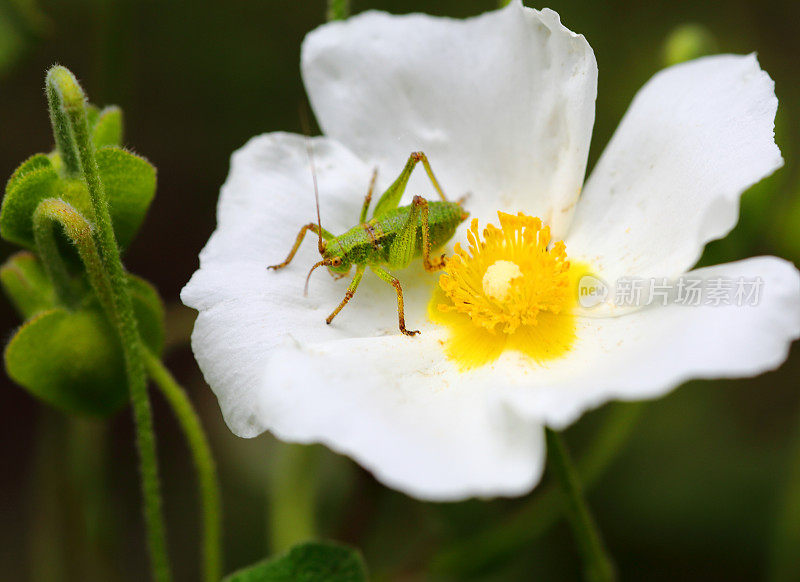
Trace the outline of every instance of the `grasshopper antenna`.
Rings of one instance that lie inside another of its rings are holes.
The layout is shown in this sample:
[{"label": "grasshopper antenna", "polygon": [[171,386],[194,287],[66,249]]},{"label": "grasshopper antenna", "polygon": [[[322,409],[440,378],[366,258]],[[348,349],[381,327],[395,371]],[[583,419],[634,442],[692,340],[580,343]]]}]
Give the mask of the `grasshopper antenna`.
[{"label": "grasshopper antenna", "polygon": [[[305,143],[311,171],[314,189],[316,208],[318,223],[318,249],[321,256],[325,250],[325,243],[322,237],[322,232],[320,212],[319,196],[317,179],[314,160],[313,150],[310,139],[310,126],[307,112],[305,108],[301,105],[300,112],[301,123],[305,137]],[[307,282],[306,289],[307,291]]]},{"label": "grasshopper antenna", "polygon": [[323,260],[313,265],[308,274],[305,282],[304,291],[304,296],[307,296],[310,277],[315,269],[321,266],[330,265],[331,263],[329,259],[323,259]]},{"label": "grasshopper antenna", "polygon": [[318,223],[318,249],[321,256],[325,250],[325,243],[322,237],[322,232],[320,210],[318,187],[313,154],[313,149],[310,142],[310,138],[306,137],[306,143],[312,175],[314,189],[316,208]]}]

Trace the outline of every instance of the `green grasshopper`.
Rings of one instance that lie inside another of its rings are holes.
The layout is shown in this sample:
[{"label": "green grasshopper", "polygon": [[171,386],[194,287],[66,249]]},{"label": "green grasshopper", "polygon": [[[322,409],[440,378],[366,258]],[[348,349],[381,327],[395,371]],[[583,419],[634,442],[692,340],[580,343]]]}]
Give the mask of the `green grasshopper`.
[{"label": "green grasshopper", "polygon": [[[432,261],[431,250],[441,247],[453,236],[459,224],[470,215],[462,209],[460,202],[449,202],[435,177],[425,154],[421,152],[412,153],[400,175],[378,200],[371,219],[366,220],[377,175],[377,169],[373,174],[360,214],[359,223],[341,235],[335,236],[321,227],[318,191],[310,151],[317,208],[318,223],[309,223],[302,227],[288,256],[282,263],[267,267],[276,271],[288,265],[296,254],[307,232],[312,231],[318,235],[318,248],[322,260],[313,265],[306,279],[306,292],[311,274],[317,267],[326,266],[334,276],[344,277],[355,264],[355,274],[341,302],[327,318],[325,323],[330,324],[335,317],[353,297],[367,266],[380,278],[394,287],[397,297],[399,328],[402,333],[409,336],[417,335],[419,331],[405,329],[403,294],[399,280],[384,268],[398,269],[408,266],[413,258],[421,255],[426,272],[434,272],[444,267],[444,255]],[[442,201],[430,202],[420,196],[415,196],[411,205],[398,207],[412,172],[418,162],[422,162],[428,176]]]}]

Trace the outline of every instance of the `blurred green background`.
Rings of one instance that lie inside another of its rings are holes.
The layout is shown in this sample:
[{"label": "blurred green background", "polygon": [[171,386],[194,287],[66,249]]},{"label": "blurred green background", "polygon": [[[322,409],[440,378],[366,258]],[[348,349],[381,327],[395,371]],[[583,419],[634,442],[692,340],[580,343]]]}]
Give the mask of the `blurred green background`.
[{"label": "blurred green background", "polygon": [[[0,5],[0,176],[7,176],[27,156],[53,147],[42,84],[45,70],[56,61],[73,69],[95,104],[119,104],[126,114],[126,145],[151,160],[159,170],[158,194],[142,230],[125,258],[128,269],[155,283],[169,308],[169,365],[189,391],[210,434],[220,471],[224,503],[226,572],[261,559],[270,548],[268,490],[283,457],[297,453],[267,436],[245,441],[230,434],[187,346],[193,313],[178,305],[178,292],[197,266],[197,254],[214,228],[218,189],[227,174],[229,154],[255,134],[277,130],[300,131],[298,108],[306,100],[298,71],[301,38],[325,19],[324,1],[227,1],[163,2],[152,0],[1,0]],[[588,415],[566,433],[577,458],[598,443],[597,431],[613,416],[632,424],[624,446],[587,494],[624,580],[768,580],[773,556],[790,556],[775,532],[800,528],[800,507],[789,513],[786,500],[800,497],[800,395],[797,382],[800,360],[797,347],[781,370],[748,380],[690,383],[649,405],[612,404]],[[130,412],[124,411],[107,423],[70,420],[43,407],[3,376],[0,397],[0,577],[5,580],[144,580],[147,576]],[[713,35],[719,52],[758,52],[761,65],[774,78],[779,99],[778,138],[786,167],[744,196],[741,223],[728,239],[710,245],[703,262],[714,263],[760,254],[778,254],[800,264],[800,67],[800,3],[789,1],[670,2],[555,0],[549,4],[568,27],[585,35],[594,49],[600,72],[591,168],[637,89],[664,64],[665,41],[678,26],[697,22]],[[555,506],[541,503],[549,478],[528,498],[427,505],[387,489],[350,461],[314,446],[311,479],[318,495],[317,520],[320,535],[359,546],[377,580],[578,580],[580,568],[569,531],[561,520],[546,528]],[[177,580],[196,580],[198,529],[195,479],[190,457],[168,407],[154,397],[170,544]],[[494,7],[492,1],[353,0],[354,12],[370,8],[466,17]],[[0,300],[0,329],[7,336],[19,323],[9,304]],[[782,579],[800,579],[800,557],[795,570]],[[2,242],[0,257],[15,250]]]}]

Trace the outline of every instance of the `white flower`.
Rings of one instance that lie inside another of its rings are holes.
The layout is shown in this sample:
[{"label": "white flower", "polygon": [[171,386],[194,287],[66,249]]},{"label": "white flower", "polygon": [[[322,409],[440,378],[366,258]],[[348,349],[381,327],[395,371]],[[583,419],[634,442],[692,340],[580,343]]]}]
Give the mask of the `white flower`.
[{"label": "white flower", "polygon": [[[686,278],[761,279],[758,303],[744,307],[660,305],[613,311],[607,306],[575,315],[572,339],[553,357],[534,360],[510,349],[486,365],[469,367],[447,355],[450,330],[429,320],[426,311],[440,276],[424,272],[418,262],[398,275],[405,292],[406,320],[422,334],[411,339],[398,333],[394,289],[368,272],[354,298],[330,326],[324,320],[345,294],[346,282],[315,273],[308,297],[303,296],[304,277],[318,257],[315,236],[305,242],[290,266],[275,273],[264,268],[285,258],[301,225],[315,221],[313,186],[304,137],[275,133],[256,137],[233,155],[229,176],[220,194],[217,229],[200,255],[200,267],[182,293],[183,302],[200,311],[192,338],[194,353],[233,433],[249,438],[267,430],[290,442],[320,442],[355,459],[388,485],[423,499],[453,500],[470,496],[517,495],[533,488],[544,465],[543,425],[562,429],[587,410],[611,399],[632,400],[660,396],[687,379],[750,376],[779,366],[800,330],[800,279],[793,265],[773,257],[759,257],[691,272]],[[540,217],[565,244],[568,259],[609,284],[621,278],[678,278],[691,269],[708,241],[724,236],[736,223],[741,192],[783,165],[772,133],[777,104],[772,82],[753,56],[711,56],[661,71],[640,91],[582,191],[593,121],[597,74],[595,58],[586,40],[563,27],[554,11],[532,11],[513,1],[506,9],[463,20],[371,12],[318,28],[302,44],[302,73],[315,112],[326,137],[312,139],[324,227],[338,235],[355,224],[375,165],[383,189],[397,176],[411,151],[424,150],[446,192],[454,198],[471,193],[464,206],[483,225],[497,221],[497,210]],[[490,296],[503,299],[520,273],[505,261]],[[417,169],[406,193],[434,197],[423,171]],[[466,223],[453,239],[465,243]]]}]

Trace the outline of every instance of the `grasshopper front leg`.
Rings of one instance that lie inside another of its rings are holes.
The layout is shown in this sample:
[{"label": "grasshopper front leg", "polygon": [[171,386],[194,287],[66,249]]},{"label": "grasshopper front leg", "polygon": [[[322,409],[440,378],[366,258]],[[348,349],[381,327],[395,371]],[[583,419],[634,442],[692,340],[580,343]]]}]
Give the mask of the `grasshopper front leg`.
[{"label": "grasshopper front leg", "polygon": [[357,265],[355,274],[351,282],[346,291],[345,296],[341,302],[336,308],[328,317],[326,320],[326,324],[330,324],[335,317],[353,297],[362,278],[365,270],[365,265]]},{"label": "grasshopper front leg", "polygon": [[326,241],[335,237],[332,234],[326,230],[321,228],[315,223],[309,223],[302,227],[298,234],[295,242],[287,258],[281,263],[267,267],[268,269],[277,270],[287,266],[294,257],[300,246],[307,232],[311,231],[320,236]]},{"label": "grasshopper front leg", "polygon": [[402,333],[409,336],[413,336],[421,333],[417,330],[407,330],[405,324],[404,309],[404,305],[402,289],[399,280],[383,269],[376,266],[371,266],[372,271],[383,280],[390,284],[396,289],[397,297],[399,328]]}]

